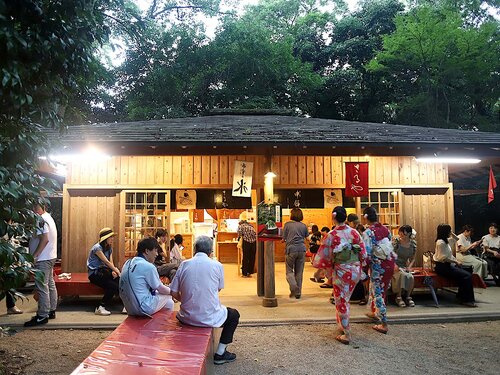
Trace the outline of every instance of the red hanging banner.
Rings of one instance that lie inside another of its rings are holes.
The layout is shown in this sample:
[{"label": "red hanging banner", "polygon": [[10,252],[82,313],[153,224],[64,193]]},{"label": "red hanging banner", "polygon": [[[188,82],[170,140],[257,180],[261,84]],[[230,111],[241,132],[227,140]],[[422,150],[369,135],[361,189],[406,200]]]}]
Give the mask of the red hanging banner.
[{"label": "red hanging banner", "polygon": [[346,181],[345,196],[350,197],[359,197],[368,196],[369,192],[368,169],[368,162],[345,162],[346,177]]},{"label": "red hanging banner", "polygon": [[493,171],[491,165],[490,166],[489,178],[488,195],[488,204],[492,202],[494,199],[494,190],[497,186],[497,185]]}]

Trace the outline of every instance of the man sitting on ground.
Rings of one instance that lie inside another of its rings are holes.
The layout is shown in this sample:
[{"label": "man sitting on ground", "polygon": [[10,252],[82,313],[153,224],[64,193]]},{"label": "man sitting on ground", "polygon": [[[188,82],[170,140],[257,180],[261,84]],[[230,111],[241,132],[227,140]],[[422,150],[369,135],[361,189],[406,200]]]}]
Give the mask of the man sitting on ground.
[{"label": "man sitting on ground", "polygon": [[194,248],[195,254],[193,258],[182,262],[170,287],[172,296],[181,303],[177,318],[183,324],[202,327],[223,327],[218,347],[214,357],[214,364],[222,364],[236,360],[236,355],[226,350],[227,345],[233,341],[233,335],[239,322],[240,315],[237,310],[223,306],[220,302],[218,293],[224,286],[224,275],[222,263],[210,258],[212,252],[213,240],[207,236],[200,236],[195,241]]},{"label": "man sitting on ground", "polygon": [[174,304],[170,294],[170,288],[162,284],[153,262],[158,254],[159,244],[155,238],[149,237],[143,239],[138,243],[136,256],[125,263],[122,270],[119,285],[119,292],[122,300],[129,315],[150,316],[157,312],[163,308],[173,310]]}]

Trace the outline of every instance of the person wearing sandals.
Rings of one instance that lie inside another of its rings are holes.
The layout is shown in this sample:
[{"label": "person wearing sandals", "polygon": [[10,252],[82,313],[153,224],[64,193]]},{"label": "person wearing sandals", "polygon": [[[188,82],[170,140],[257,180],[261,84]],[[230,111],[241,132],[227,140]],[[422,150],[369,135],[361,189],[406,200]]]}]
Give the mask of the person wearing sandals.
[{"label": "person wearing sandals", "polygon": [[[317,225],[312,225],[312,233],[310,237],[310,248],[309,252],[314,255],[312,255],[311,263],[314,264],[314,259],[321,244],[328,234],[330,230],[328,227],[323,227],[320,232]],[[323,283],[324,281],[325,273],[323,269],[317,269],[314,274],[310,279],[312,281],[318,283]]]},{"label": "person wearing sandals", "polygon": [[435,272],[439,275],[447,279],[454,279],[458,284],[458,290],[457,297],[464,306],[471,307],[476,307],[472,278],[472,274],[464,270],[459,267],[460,263],[453,255],[449,242],[450,237],[456,240],[459,238],[452,232],[450,224],[440,224],[437,228],[436,244],[435,251],[433,258],[435,263]]},{"label": "person wearing sandals", "polygon": [[[362,284],[364,293],[363,298],[360,299],[359,304],[360,305],[367,305],[369,296],[369,287],[370,283],[369,276],[369,266],[367,261],[366,263],[362,269],[362,274],[360,283]],[[365,230],[365,228],[363,224],[360,223],[356,225],[355,229],[357,230],[363,240],[363,234]]]},{"label": "person wearing sandals", "polygon": [[[314,275],[310,280],[315,282],[322,283],[319,287],[323,289],[333,289],[332,280],[332,272],[333,272],[331,260],[328,251],[320,246],[320,247],[314,257],[312,264],[317,270]],[[321,230],[322,236],[321,245],[324,242],[331,230],[327,227],[323,227]],[[334,301],[333,296],[333,291],[331,296],[330,301],[333,305]],[[323,281],[326,276],[326,282]]]},{"label": "person wearing sandals", "polygon": [[370,311],[367,316],[378,323],[371,328],[385,335],[388,331],[387,315],[385,299],[386,293],[391,279],[394,272],[394,267],[397,256],[394,252],[391,240],[391,235],[389,231],[385,226],[378,222],[378,217],[377,212],[374,207],[365,207],[363,218],[369,226],[363,234],[363,240],[370,258],[370,265],[369,269],[370,277],[370,287],[368,304]]},{"label": "person wearing sandals", "polygon": [[[400,227],[398,232],[399,236],[393,239],[393,245],[397,258],[391,283],[393,293],[396,293],[396,304],[400,307],[414,307],[415,304],[411,297],[414,286],[414,278],[411,269],[415,260],[417,244],[414,238],[412,226],[404,225]],[[406,304],[402,297],[403,290],[406,291]]]},{"label": "person wearing sandals", "polygon": [[356,230],[345,224],[347,216],[345,208],[341,206],[336,206],[332,213],[333,220],[336,224],[335,229],[330,232],[322,244],[321,249],[324,253],[328,253],[332,263],[332,268],[333,296],[335,300],[336,314],[337,323],[342,333],[334,338],[338,341],[346,345],[350,343],[351,338],[351,334],[349,322],[350,312],[350,298],[355,287],[361,277],[362,270],[361,268],[367,257],[364,244],[359,234]]}]

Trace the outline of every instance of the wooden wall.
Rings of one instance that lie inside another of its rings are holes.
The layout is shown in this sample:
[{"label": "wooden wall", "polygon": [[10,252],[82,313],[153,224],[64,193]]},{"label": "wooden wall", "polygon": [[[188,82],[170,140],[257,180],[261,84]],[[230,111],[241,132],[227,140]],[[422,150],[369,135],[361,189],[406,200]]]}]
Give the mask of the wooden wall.
[{"label": "wooden wall", "polygon": [[277,174],[276,185],[324,185],[338,187],[345,187],[345,162],[356,161],[369,161],[369,180],[371,188],[384,186],[420,184],[422,185],[448,183],[447,167],[442,164],[431,164],[417,163],[413,157],[367,157],[323,156],[274,156],[272,170]]},{"label": "wooden wall", "polygon": [[416,265],[421,267],[422,254],[427,251],[434,251],[435,247],[436,229],[439,224],[443,223],[447,223],[454,227],[453,196],[451,185],[449,189],[427,189],[425,192],[424,189],[406,189],[402,195],[403,211],[402,223],[410,225],[417,231],[417,248]]},{"label": "wooden wall", "polygon": [[[116,156],[105,162],[75,162],[69,165],[63,200],[63,271],[68,272],[85,272],[87,255],[90,248],[97,240],[98,231],[107,225],[118,231],[124,227],[124,213],[120,211],[120,192],[127,189],[222,188],[231,188],[235,160],[254,161],[253,189],[263,187],[263,175],[267,172],[265,157],[261,155],[204,155],[200,156]],[[402,201],[403,223],[413,225],[418,233],[419,253],[432,249],[437,224],[447,222],[453,225],[453,199],[452,188],[448,181],[448,170],[446,164],[417,164],[413,157],[356,157],[334,156],[281,156],[272,157],[272,170],[276,173],[275,188],[344,188],[345,161],[369,161],[370,188],[395,188],[406,189]],[[115,262],[121,264],[124,259],[124,240],[115,240]],[[323,225],[319,212],[306,213],[306,224],[313,222]],[[420,189],[418,194],[411,189]],[[324,222],[331,222],[329,216]],[[118,238],[123,238],[119,231]]]},{"label": "wooden wall", "polygon": [[[133,185],[192,186],[207,187],[215,185],[232,185],[235,160],[254,161],[253,183],[258,185],[263,184],[263,177],[266,171],[264,156],[258,155],[237,156],[233,155],[213,156],[117,156],[103,162],[75,162],[70,165],[66,181],[68,185],[115,185],[128,186]],[[277,176],[274,184],[278,187],[308,185],[331,187],[344,187],[345,170],[344,163],[350,161],[369,161],[370,187],[394,187],[394,185],[427,185],[448,183],[448,170],[446,164],[435,164],[417,163],[413,157],[355,157],[333,156],[274,156],[272,160],[272,169]]]},{"label": "wooden wall", "polygon": [[65,189],[63,193],[63,228],[62,251],[62,267],[65,272],[87,272],[86,262],[90,248],[98,241],[98,235],[100,230],[105,227],[112,227],[117,233],[113,245],[113,257],[116,264],[121,264],[123,260],[123,253],[120,249],[119,241],[121,231],[119,229],[119,195],[112,191],[87,191],[83,192],[75,191],[68,191]]},{"label": "wooden wall", "polygon": [[235,160],[244,160],[254,162],[254,184],[263,184],[263,173],[265,160],[263,156],[252,156],[216,155],[214,156],[116,156],[105,162],[73,162],[68,170],[66,182],[70,184],[99,185],[151,185],[174,186],[192,186],[209,187],[215,185],[232,185]]}]

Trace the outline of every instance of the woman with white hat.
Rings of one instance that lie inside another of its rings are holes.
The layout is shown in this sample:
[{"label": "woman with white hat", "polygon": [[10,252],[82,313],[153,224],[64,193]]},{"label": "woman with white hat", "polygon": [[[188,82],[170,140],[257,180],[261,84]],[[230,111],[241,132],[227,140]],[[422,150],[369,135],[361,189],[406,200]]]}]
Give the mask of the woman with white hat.
[{"label": "woman with white hat", "polygon": [[103,228],[99,233],[99,241],[90,250],[87,262],[88,276],[90,282],[104,289],[104,295],[99,305],[95,310],[95,314],[105,316],[110,315],[109,306],[111,304],[113,296],[119,294],[119,284],[120,270],[113,264],[112,249],[112,240],[115,234],[111,228]]}]

